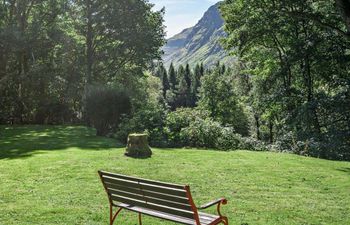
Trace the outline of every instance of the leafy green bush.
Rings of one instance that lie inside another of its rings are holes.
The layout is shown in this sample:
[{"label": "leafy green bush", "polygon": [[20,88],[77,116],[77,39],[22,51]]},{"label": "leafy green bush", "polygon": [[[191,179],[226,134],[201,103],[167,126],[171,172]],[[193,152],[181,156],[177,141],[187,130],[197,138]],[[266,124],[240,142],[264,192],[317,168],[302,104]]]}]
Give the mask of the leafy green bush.
[{"label": "leafy green bush", "polygon": [[35,114],[35,123],[40,124],[62,124],[74,122],[73,118],[77,118],[75,114],[68,104],[64,102],[61,102],[56,99],[48,99],[50,100],[43,101],[39,103]]},{"label": "leafy green bush", "polygon": [[126,143],[127,138],[128,134],[133,133],[147,133],[148,135],[149,144],[154,147],[168,147],[167,139],[164,132],[165,120],[167,112],[164,101],[163,96],[162,84],[160,79],[151,75],[146,73],[145,75],[145,79],[139,80],[146,89],[140,89],[138,94],[134,97],[132,102],[133,108],[133,112],[131,116],[124,117],[116,133],[115,132],[115,136],[120,142]]},{"label": "leafy green bush", "polygon": [[193,123],[197,118],[204,118],[209,117],[208,112],[189,108],[180,108],[175,111],[168,113],[165,123],[165,132],[167,136],[168,142],[170,147],[178,147],[189,146],[190,142],[190,139],[184,129],[188,128],[192,122]]},{"label": "leafy green bush", "polygon": [[130,113],[131,109],[131,105],[130,98],[127,92],[122,89],[118,89],[110,87],[98,86],[90,87],[85,97],[85,106],[86,114],[87,118],[90,123],[96,130],[98,136],[104,136],[114,131],[118,126],[121,121],[122,115]]},{"label": "leafy green bush", "polygon": [[168,114],[166,121],[166,132],[170,145],[173,147],[182,147],[186,146],[193,147],[197,147],[212,148],[222,150],[233,150],[237,149],[256,150],[266,150],[266,146],[261,142],[251,138],[246,138],[237,133],[233,127],[226,127],[209,117],[209,112],[207,111],[196,109],[182,108]]},{"label": "leafy green bush", "polygon": [[128,134],[133,133],[147,133],[149,142],[150,145],[156,147],[167,147],[166,137],[163,131],[164,122],[165,118],[165,114],[164,110],[160,105],[156,104],[146,104],[140,109],[130,117],[123,118],[115,135],[116,138],[123,143],[126,143],[127,138]]},{"label": "leafy green bush", "polygon": [[124,118],[121,123],[118,130],[115,135],[118,140],[125,142],[128,134],[131,133],[144,132],[148,134],[150,145],[156,147],[190,147],[209,148],[221,150],[234,150],[238,149],[255,150],[266,150],[266,147],[263,143],[252,138],[243,137],[235,131],[234,127],[226,127],[209,117],[209,112],[204,110],[187,108],[180,108],[175,111],[166,114],[161,106],[157,104],[146,104],[143,108],[139,110],[130,118]]},{"label": "leafy green bush", "polygon": [[190,122],[189,126],[181,130],[181,136],[185,138],[182,138],[187,142],[189,146],[194,147],[198,147],[215,148],[219,147],[218,144],[218,139],[220,138],[222,131],[222,126],[217,122],[209,118],[204,119],[202,118],[195,118],[194,120]]},{"label": "leafy green bush", "polygon": [[246,148],[242,147],[242,137],[240,134],[236,133],[234,129],[231,127],[224,127],[221,129],[221,133],[217,141],[216,148],[223,150],[227,150],[244,149],[249,150]]}]

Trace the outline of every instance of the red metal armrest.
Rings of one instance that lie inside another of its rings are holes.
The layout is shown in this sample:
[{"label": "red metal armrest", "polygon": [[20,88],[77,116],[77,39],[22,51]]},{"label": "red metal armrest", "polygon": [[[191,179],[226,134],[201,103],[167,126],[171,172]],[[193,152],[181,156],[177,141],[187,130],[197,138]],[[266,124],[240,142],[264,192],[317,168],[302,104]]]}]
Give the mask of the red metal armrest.
[{"label": "red metal armrest", "polygon": [[227,200],[225,198],[222,198],[218,199],[203,205],[197,208],[200,209],[205,209],[210,207],[214,205],[219,205],[217,204],[222,205],[220,204],[224,205],[227,204]]}]

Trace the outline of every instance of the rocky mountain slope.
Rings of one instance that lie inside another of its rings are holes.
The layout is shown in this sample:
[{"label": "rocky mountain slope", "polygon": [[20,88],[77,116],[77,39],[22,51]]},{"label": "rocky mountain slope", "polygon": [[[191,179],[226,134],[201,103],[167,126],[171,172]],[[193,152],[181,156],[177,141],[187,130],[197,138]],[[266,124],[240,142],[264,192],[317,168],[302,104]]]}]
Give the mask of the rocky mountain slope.
[{"label": "rocky mountain slope", "polygon": [[203,62],[206,67],[209,67],[219,61],[226,64],[230,64],[234,61],[233,57],[228,56],[219,43],[221,38],[225,36],[225,33],[223,29],[223,20],[218,9],[219,3],[218,3],[208,9],[208,10],[195,26],[184,30],[180,33],[169,39],[163,49],[165,53],[163,57],[164,64],[167,68],[172,61],[175,66],[188,63],[192,64]]}]

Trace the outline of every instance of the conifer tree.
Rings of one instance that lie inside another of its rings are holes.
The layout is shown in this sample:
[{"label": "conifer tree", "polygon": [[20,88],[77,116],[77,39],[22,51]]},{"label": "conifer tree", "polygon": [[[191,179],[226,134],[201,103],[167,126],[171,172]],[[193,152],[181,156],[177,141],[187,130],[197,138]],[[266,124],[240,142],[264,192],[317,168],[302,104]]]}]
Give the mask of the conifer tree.
[{"label": "conifer tree", "polygon": [[177,82],[176,73],[173,63],[171,63],[168,71],[169,78],[170,88],[173,90],[177,89],[176,88]]},{"label": "conifer tree", "polygon": [[166,99],[166,94],[167,92],[170,88],[169,80],[168,79],[168,75],[166,69],[165,70],[164,66],[162,66],[161,73],[162,79],[163,95],[164,99]]},{"label": "conifer tree", "polygon": [[191,72],[189,64],[187,62],[185,69],[184,78],[186,82],[188,90],[189,89],[191,88]]},{"label": "conifer tree", "polygon": [[194,72],[192,76],[191,96],[191,106],[194,107],[195,107],[198,100],[198,93],[200,86],[200,79],[202,75],[201,74],[201,67],[198,63],[195,68]]}]

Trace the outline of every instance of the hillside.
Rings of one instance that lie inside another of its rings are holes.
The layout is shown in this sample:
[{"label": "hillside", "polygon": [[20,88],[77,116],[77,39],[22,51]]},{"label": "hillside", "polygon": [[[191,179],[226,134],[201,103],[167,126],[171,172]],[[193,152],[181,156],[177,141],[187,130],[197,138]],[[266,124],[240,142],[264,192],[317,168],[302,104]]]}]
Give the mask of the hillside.
[{"label": "hillside", "polygon": [[180,33],[169,39],[163,49],[164,53],[163,60],[166,67],[172,62],[176,65],[189,63],[192,64],[199,62],[203,62],[207,67],[214,64],[218,61],[228,64],[232,63],[234,57],[228,57],[226,52],[222,48],[219,42],[221,38],[225,36],[225,33],[223,29],[223,20],[218,9],[219,3],[218,3],[208,9],[208,10],[195,26],[184,30]]},{"label": "hillside", "polygon": [[[95,136],[95,131],[84,127],[62,126],[0,126],[0,215],[0,224],[12,225],[63,224],[84,224],[105,225],[108,220],[108,200],[96,171],[102,169],[114,172],[167,182],[190,185],[196,204],[200,205],[219,197],[225,196],[229,203],[223,207],[223,214],[228,216],[231,224],[286,224],[290,225],[309,224],[350,224],[350,181],[349,177],[350,169],[350,162],[339,162],[303,157],[291,154],[264,152],[232,151],[228,152],[190,149],[153,149],[152,159],[135,159],[124,156],[125,147],[117,148],[115,140]],[[136,214],[122,212],[115,224],[131,225],[137,222]],[[174,224],[143,215],[144,224],[161,225]],[[209,212],[215,213],[217,208],[213,207]]]}]

